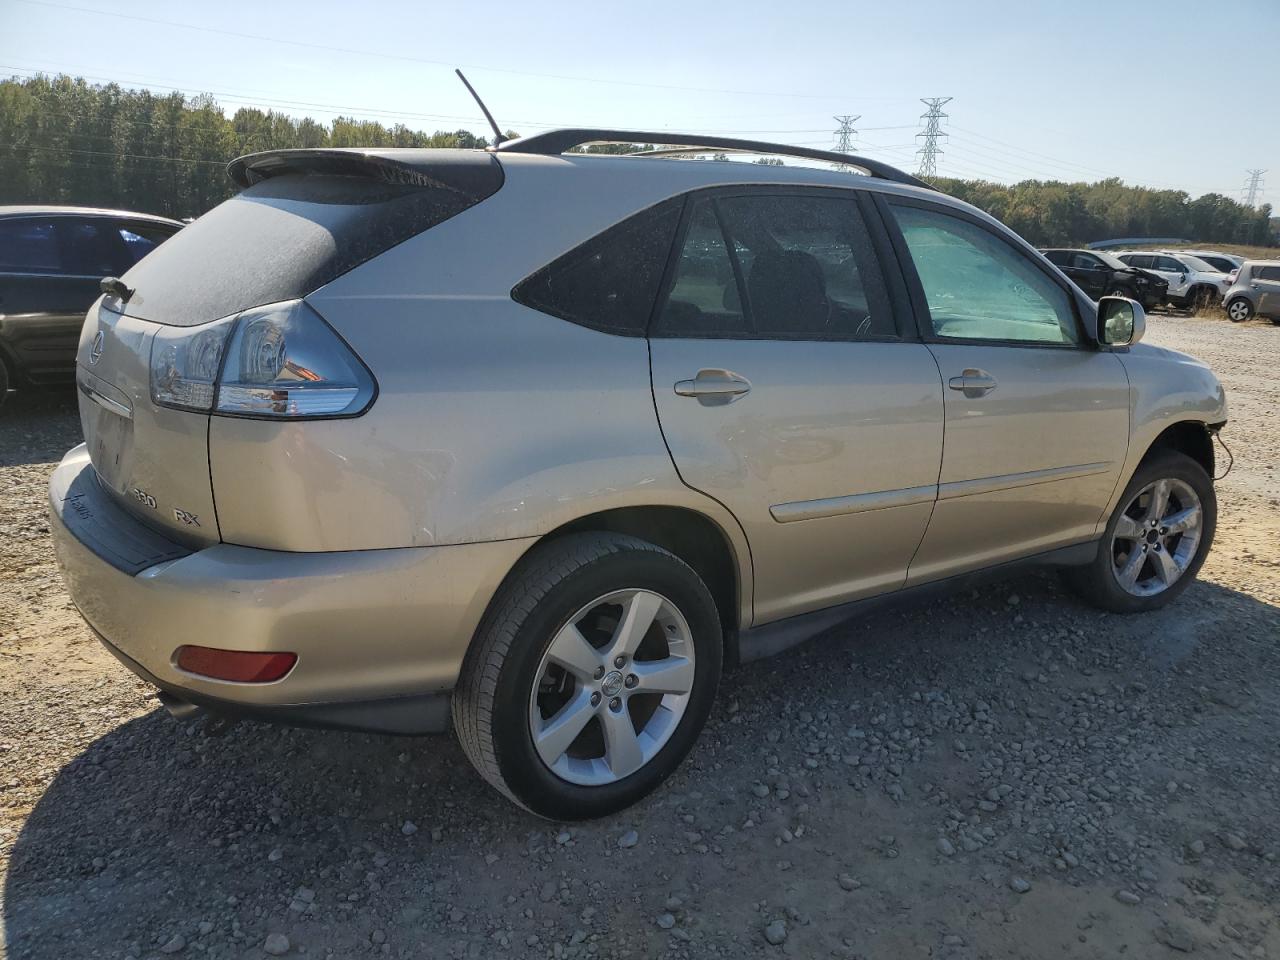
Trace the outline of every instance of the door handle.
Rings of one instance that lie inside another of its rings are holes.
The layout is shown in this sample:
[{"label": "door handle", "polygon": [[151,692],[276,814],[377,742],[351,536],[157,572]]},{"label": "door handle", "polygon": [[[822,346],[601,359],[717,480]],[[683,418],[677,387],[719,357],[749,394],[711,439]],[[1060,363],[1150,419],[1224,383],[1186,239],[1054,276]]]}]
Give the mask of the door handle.
[{"label": "door handle", "polygon": [[996,380],[987,372],[976,368],[969,368],[964,370],[961,376],[949,378],[948,385],[950,389],[963,392],[967,398],[979,398],[995,390],[997,386]]},{"label": "door handle", "polygon": [[730,403],[749,392],[751,385],[748,380],[728,370],[716,368],[706,368],[699,370],[695,378],[678,381],[673,385],[676,395],[696,398],[703,406],[720,405]]}]

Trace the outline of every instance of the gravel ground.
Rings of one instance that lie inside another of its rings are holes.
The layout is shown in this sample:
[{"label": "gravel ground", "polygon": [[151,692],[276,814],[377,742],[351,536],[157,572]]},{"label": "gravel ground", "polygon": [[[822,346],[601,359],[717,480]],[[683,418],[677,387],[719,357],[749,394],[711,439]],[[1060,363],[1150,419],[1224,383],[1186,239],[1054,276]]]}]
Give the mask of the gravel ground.
[{"label": "gravel ground", "polygon": [[735,670],[693,758],[648,802],[614,819],[566,829],[528,817],[482,784],[450,738],[400,739],[240,724],[224,731],[170,720],[145,688],[99,648],[69,605],[52,560],[43,500],[47,473],[79,432],[68,397],[21,398],[0,417],[0,951],[13,958],[212,956],[421,957],[1159,957],[1189,951],[1208,956],[1280,958],[1280,650],[1280,431],[1273,416],[1280,405],[1280,327],[1153,316],[1148,339],[1209,359],[1229,390],[1235,468],[1221,485],[1219,538],[1198,583],[1170,610],[1128,619],[1098,613],[1068,598],[1051,575],[1039,575],[845,625],[786,657]]}]

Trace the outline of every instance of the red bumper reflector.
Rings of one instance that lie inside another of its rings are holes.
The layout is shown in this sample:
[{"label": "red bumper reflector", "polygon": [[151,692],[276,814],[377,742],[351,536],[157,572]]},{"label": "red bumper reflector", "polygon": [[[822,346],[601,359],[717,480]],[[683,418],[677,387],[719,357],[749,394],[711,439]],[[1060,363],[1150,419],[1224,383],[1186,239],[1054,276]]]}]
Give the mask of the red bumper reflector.
[{"label": "red bumper reflector", "polygon": [[177,649],[175,661],[178,668],[190,673],[219,680],[250,683],[263,683],[279,680],[289,672],[297,661],[297,654],[286,652],[253,652],[226,650],[197,646],[185,645]]}]

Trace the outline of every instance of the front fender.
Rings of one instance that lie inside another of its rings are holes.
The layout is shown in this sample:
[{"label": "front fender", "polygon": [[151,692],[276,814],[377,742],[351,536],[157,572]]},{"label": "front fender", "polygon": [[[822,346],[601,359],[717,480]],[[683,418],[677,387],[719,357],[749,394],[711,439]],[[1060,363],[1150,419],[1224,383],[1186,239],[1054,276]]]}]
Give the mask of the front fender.
[{"label": "front fender", "polygon": [[1099,531],[1104,526],[1133,474],[1158,437],[1171,426],[1183,422],[1199,423],[1205,426],[1223,424],[1228,418],[1228,407],[1224,389],[1208,365],[1194,357],[1151,344],[1137,344],[1119,356],[1130,383],[1130,439],[1125,464],[1111,499],[1099,523]]}]

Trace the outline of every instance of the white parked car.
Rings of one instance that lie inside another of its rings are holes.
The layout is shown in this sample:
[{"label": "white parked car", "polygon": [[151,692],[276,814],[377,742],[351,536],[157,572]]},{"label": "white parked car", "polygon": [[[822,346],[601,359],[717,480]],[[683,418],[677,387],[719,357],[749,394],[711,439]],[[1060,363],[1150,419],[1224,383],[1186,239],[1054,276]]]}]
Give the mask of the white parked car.
[{"label": "white parked car", "polygon": [[1183,253],[1203,261],[1213,268],[1231,276],[1240,268],[1245,261],[1243,257],[1211,250],[1183,250],[1178,252]]},{"label": "white parked car", "polygon": [[1230,281],[1226,273],[1217,270],[1207,262],[1189,254],[1170,251],[1126,251],[1115,254],[1119,259],[1130,266],[1156,273],[1168,282],[1167,301],[1176,307],[1200,307],[1220,302],[1230,286]]}]

